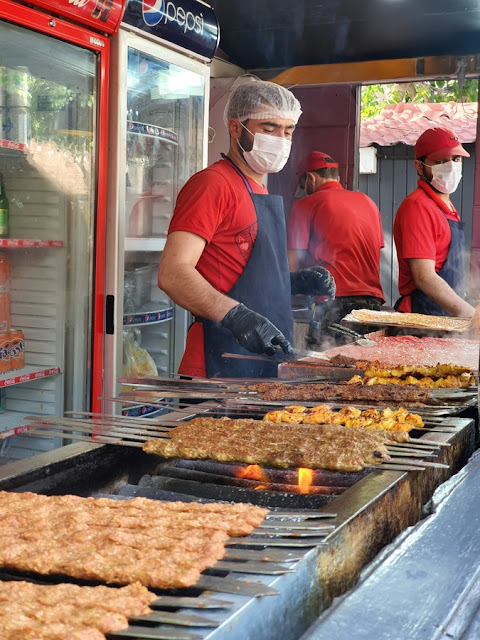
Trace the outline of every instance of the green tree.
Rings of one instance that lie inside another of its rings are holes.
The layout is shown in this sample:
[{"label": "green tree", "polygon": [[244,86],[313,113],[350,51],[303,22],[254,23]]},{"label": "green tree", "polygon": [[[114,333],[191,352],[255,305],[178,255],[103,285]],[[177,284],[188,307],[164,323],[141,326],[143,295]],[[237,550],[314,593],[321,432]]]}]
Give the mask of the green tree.
[{"label": "green tree", "polygon": [[387,104],[412,103],[471,102],[478,102],[478,79],[466,79],[460,89],[457,79],[443,80],[402,83],[363,85],[361,92],[361,119],[364,120],[378,115]]}]

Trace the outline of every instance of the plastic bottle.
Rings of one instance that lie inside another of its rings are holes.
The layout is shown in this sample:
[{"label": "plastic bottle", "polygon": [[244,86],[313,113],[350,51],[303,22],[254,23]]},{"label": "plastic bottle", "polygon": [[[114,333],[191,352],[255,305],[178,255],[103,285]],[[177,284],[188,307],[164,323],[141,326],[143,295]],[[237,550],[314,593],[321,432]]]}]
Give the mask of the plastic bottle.
[{"label": "plastic bottle", "polygon": [[10,331],[10,267],[8,258],[5,253],[0,253],[0,334],[7,333]]},{"label": "plastic bottle", "polygon": [[5,190],[3,174],[0,171],[0,238],[5,238],[9,236],[9,202]]}]

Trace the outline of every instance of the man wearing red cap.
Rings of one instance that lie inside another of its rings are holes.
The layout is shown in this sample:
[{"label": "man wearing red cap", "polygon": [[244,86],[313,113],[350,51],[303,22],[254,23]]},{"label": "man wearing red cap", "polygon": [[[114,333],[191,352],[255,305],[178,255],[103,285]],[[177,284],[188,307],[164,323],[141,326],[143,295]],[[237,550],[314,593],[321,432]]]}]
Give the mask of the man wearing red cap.
[{"label": "man wearing red cap", "polygon": [[471,317],[475,310],[465,299],[464,266],[464,229],[458,213],[450,200],[450,194],[456,190],[462,175],[462,157],[469,157],[454,132],[446,128],[435,127],[427,130],[419,138],[415,146],[415,167],[419,177],[417,189],[406,197],[398,209],[394,224],[394,236],[399,266],[399,291],[401,296],[394,307],[400,311],[437,315]]},{"label": "man wearing red cap", "polygon": [[[299,186],[307,197],[303,197],[295,202],[290,213],[287,229],[287,243],[290,271],[312,263],[325,267],[334,277],[336,284],[336,299],[324,305],[318,305],[317,310],[325,312],[320,327],[321,334],[330,325],[337,322],[353,309],[366,308],[379,310],[385,300],[379,276],[380,250],[384,245],[380,214],[374,202],[365,194],[344,189],[339,182],[338,164],[326,153],[315,151],[304,158],[298,168]],[[312,325],[307,340],[312,343],[321,341],[316,331],[312,332]]]}]

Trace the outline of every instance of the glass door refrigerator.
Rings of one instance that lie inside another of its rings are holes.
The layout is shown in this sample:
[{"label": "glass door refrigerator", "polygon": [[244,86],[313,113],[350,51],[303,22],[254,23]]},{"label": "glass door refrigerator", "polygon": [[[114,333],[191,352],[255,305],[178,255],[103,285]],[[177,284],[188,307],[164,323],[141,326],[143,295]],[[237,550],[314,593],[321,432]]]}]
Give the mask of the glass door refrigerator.
[{"label": "glass door refrigerator", "polygon": [[106,275],[107,283],[106,350],[104,412],[142,415],[154,411],[154,407],[127,405],[118,402],[119,392],[129,389],[117,381],[123,377],[142,378],[148,375],[172,376],[176,371],[183,353],[187,328],[190,320],[186,311],[175,305],[157,285],[157,271],[178,192],[191,175],[206,165],[209,91],[209,63],[218,43],[218,29],[213,12],[205,3],[194,0],[181,0],[175,3],[128,1],[122,26],[112,41],[112,71],[110,81],[110,138]]},{"label": "glass door refrigerator", "polygon": [[[104,280],[106,193],[105,173],[107,148],[109,38],[104,34],[117,29],[124,7],[118,2],[71,3],[67,0],[39,1],[37,9],[7,0],[0,0],[0,212],[0,464],[20,459],[70,443],[59,437],[46,438],[23,433],[28,430],[26,416],[62,416],[67,410],[98,411],[102,387],[104,318]],[[99,23],[102,33],[80,26],[80,21],[91,26]]]}]

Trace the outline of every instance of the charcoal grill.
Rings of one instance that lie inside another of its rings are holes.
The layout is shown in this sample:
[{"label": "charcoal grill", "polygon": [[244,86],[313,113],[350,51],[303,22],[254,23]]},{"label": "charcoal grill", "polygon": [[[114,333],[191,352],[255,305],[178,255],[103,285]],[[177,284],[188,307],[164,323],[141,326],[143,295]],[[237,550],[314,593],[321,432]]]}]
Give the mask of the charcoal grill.
[{"label": "charcoal grill", "polygon": [[435,488],[466,463],[474,448],[474,422],[468,418],[448,417],[437,420],[445,431],[424,436],[450,445],[439,448],[438,461],[449,465],[449,469],[435,468],[409,472],[378,470],[356,474],[318,473],[317,493],[293,494],[291,471],[272,471],[269,475],[275,490],[254,488],[248,480],[236,478],[231,465],[219,465],[210,462],[166,461],[144,454],[141,450],[118,446],[78,443],[32,458],[0,467],[0,490],[33,491],[47,494],[108,495],[119,499],[139,495],[160,499],[245,501],[270,506],[281,530],[271,531],[272,520],[266,521],[269,531],[259,529],[247,539],[233,539],[226,558],[202,575],[201,582],[193,588],[161,593],[154,605],[155,613],[146,618],[132,619],[129,628],[111,636],[126,638],[232,640],[256,637],[268,640],[278,638],[280,627],[282,640],[298,638],[335,597],[354,585],[363,566],[404,529],[418,521]]}]

